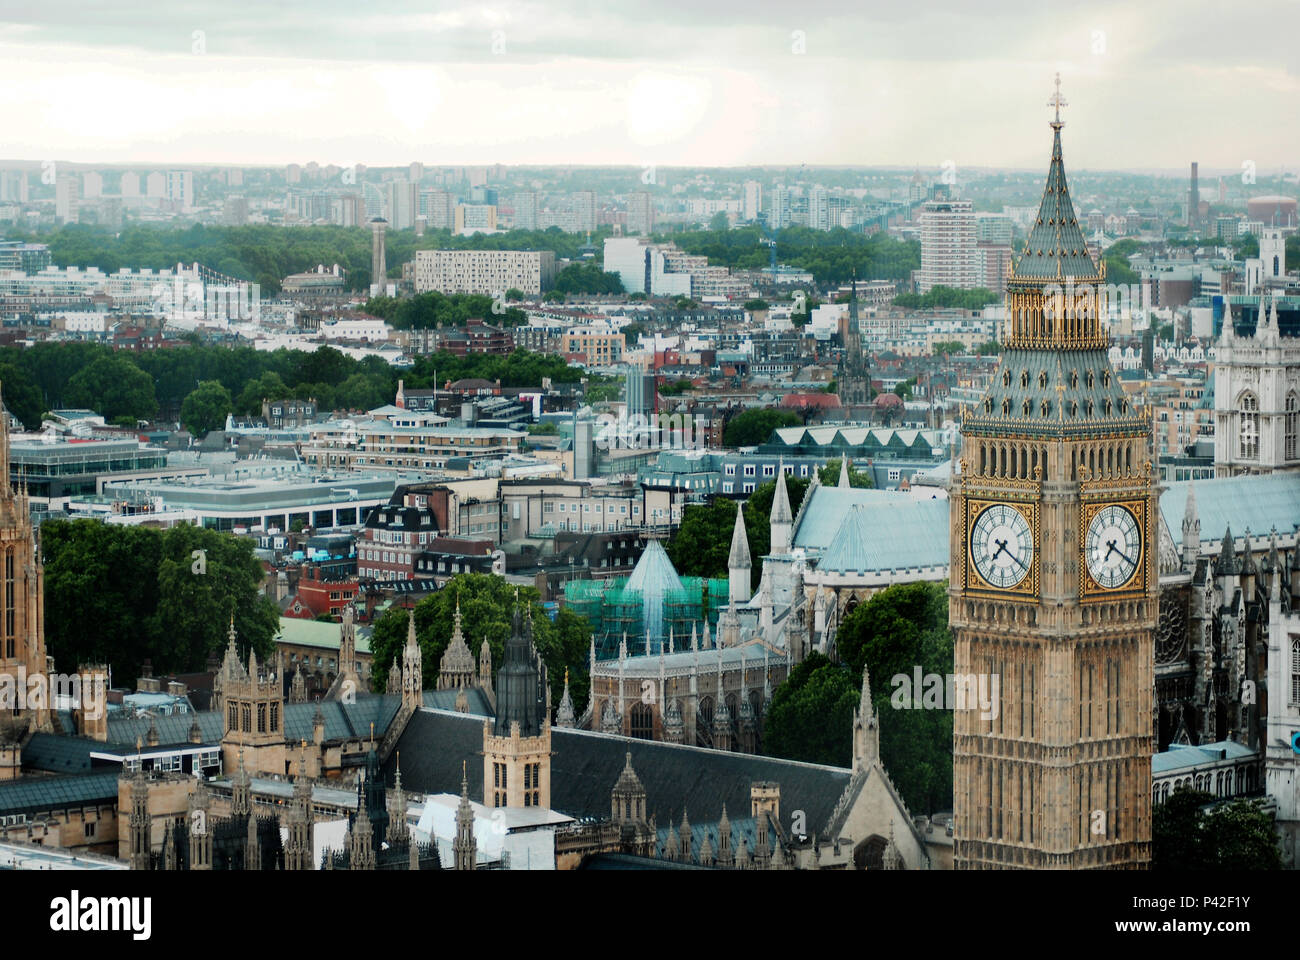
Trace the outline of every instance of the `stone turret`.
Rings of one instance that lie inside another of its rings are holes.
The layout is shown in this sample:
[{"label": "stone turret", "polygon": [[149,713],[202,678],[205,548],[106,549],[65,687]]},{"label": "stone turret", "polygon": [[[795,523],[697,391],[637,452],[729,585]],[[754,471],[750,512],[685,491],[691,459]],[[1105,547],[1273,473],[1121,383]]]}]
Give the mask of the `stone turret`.
[{"label": "stone turret", "polygon": [[728,588],[729,600],[736,604],[743,604],[749,600],[752,563],[744,521],[742,504],[737,502],[736,516],[728,563]]},{"label": "stone turret", "polygon": [[437,689],[442,690],[473,686],[475,670],[474,658],[464,639],[462,628],[462,619],[459,598],[457,594],[451,638],[440,662],[437,684]]},{"label": "stone turret", "polygon": [[1199,555],[1200,536],[1201,530],[1195,495],[1195,482],[1189,483],[1184,516],[1182,523],[1182,566],[1186,572],[1194,573]]},{"label": "stone turret", "polygon": [[792,541],[793,529],[793,517],[785,477],[783,460],[778,466],[772,510],[770,517],[770,554],[775,555],[783,555],[789,553]]},{"label": "stone turret", "polygon": [[576,725],[576,715],[570,692],[568,668],[566,666],[564,681],[564,685],[561,702],[557,710],[555,723],[556,727],[566,727],[571,728]]},{"label": "stone turret", "polygon": [[879,760],[879,724],[871,697],[868,670],[864,664],[860,702],[855,711],[853,725],[853,773],[857,774],[867,769]]},{"label": "stone turret", "polygon": [[462,772],[462,790],[456,814],[456,835],[453,842],[454,870],[476,870],[477,846],[473,828],[474,822],[473,810],[469,798],[466,766],[463,761]]}]

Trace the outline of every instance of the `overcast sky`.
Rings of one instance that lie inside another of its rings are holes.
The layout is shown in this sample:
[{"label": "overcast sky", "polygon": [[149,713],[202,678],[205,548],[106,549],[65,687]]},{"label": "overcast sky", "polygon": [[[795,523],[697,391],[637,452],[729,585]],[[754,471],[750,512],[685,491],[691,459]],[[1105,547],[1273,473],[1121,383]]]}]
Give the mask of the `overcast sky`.
[{"label": "overcast sky", "polygon": [[1047,150],[1053,73],[1061,71],[1067,160],[1073,168],[1182,169],[1195,158],[1204,170],[1236,170],[1249,159],[1262,171],[1300,168],[1300,5],[1294,0],[1097,2],[1079,5],[1003,0],[841,0],[676,0],[452,3],[375,0],[317,0],[311,4],[204,0],[164,5],[133,0],[0,0],[0,157],[110,162],[407,164],[613,164],[658,165],[827,164],[1042,167]]}]

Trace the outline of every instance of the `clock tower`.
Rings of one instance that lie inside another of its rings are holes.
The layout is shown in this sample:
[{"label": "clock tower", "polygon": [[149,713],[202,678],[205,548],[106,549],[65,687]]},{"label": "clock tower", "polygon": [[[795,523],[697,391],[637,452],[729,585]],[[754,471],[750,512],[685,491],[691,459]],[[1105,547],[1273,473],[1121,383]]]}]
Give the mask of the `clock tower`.
[{"label": "clock tower", "polygon": [[957,702],[954,717],[955,864],[959,868],[1146,868],[1150,863],[1154,687],[1153,639],[1157,618],[1156,498],[1149,417],[1125,395],[1108,360],[1109,337],[1100,321],[1111,300],[1103,265],[1091,258],[1069,195],[1062,156],[1058,74],[1051,160],[1039,212],[1007,279],[1008,324],[999,367],[984,398],[965,416],[960,464],[951,487],[950,623],[954,633],[956,691],[995,691],[989,703]]}]

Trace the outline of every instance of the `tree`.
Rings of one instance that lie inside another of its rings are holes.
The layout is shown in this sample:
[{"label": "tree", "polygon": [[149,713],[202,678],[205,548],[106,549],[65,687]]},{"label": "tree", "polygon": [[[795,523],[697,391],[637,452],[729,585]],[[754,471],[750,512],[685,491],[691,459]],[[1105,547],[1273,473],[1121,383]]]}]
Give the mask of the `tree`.
[{"label": "tree", "polygon": [[566,300],[564,294],[554,290],[552,290],[545,293],[542,298],[543,302],[548,303],[562,303]]},{"label": "tree", "polygon": [[10,363],[0,363],[0,383],[3,387],[3,399],[4,407],[23,424],[30,428],[36,428],[41,422],[45,408],[39,390],[28,373],[20,367]]},{"label": "tree", "polygon": [[1220,802],[1211,794],[1182,788],[1176,791],[1163,803],[1154,808],[1152,823],[1152,869],[1166,871],[1276,870],[1282,867],[1273,816],[1262,809],[1258,800],[1246,799]]},{"label": "tree", "polygon": [[976,353],[981,356],[998,355],[1002,352],[1002,345],[996,341],[986,341],[977,348]]},{"label": "tree", "polygon": [[200,383],[198,387],[187,396],[181,407],[181,420],[186,429],[196,435],[205,434],[211,430],[218,429],[224,426],[227,416],[233,412],[233,402],[229,391],[217,380],[208,380]]},{"label": "tree", "polygon": [[711,218],[709,224],[709,230],[715,232],[724,232],[728,230],[730,225],[729,219],[725,211],[718,210]]},{"label": "tree", "polygon": [[67,380],[66,401],[74,407],[93,409],[110,421],[124,416],[134,419],[150,419],[157,409],[152,377],[121,355],[102,355]]},{"label": "tree", "polygon": [[762,299],[752,299],[744,302],[744,310],[751,312],[757,312],[769,310],[769,303]]},{"label": "tree", "polygon": [[940,341],[933,344],[932,351],[935,356],[945,356],[951,354],[962,354],[966,352],[966,345],[960,341]]},{"label": "tree", "polygon": [[508,301],[521,301],[526,297],[522,290],[512,287],[505,291],[505,299]]},{"label": "tree", "polygon": [[935,676],[946,679],[954,670],[954,647],[948,624],[948,603],[945,584],[918,582],[890,586],[854,609],[842,622],[835,638],[840,657],[854,677],[861,677],[864,665],[869,673],[873,703],[881,720],[881,759],[905,800],[913,809],[930,810],[948,809],[952,801],[952,703],[944,704],[938,709],[922,700],[922,691],[912,689],[918,667],[923,678]]},{"label": "tree", "polygon": [[[499,576],[483,574],[460,574],[448,581],[443,588],[418,603],[414,610],[417,638],[421,648],[424,687],[431,690],[436,684],[441,659],[450,641],[458,598],[465,641],[477,659],[484,639],[491,646],[493,665],[501,665],[506,641],[510,636],[517,589]],[[561,610],[553,623],[547,616],[536,588],[520,587],[517,595],[532,616],[534,645],[547,668],[553,707],[558,707],[563,689],[565,670],[569,670],[571,695],[579,712],[584,708],[588,690],[587,657],[592,631],[586,619],[570,610]],[[385,690],[393,659],[400,659],[406,641],[409,610],[393,607],[380,617],[372,630],[372,682],[376,690]]]},{"label": "tree", "polygon": [[[819,470],[819,479],[822,484],[828,486],[838,486],[842,457],[830,461]],[[849,475],[850,487],[857,488],[873,488],[874,484],[871,474],[859,471],[849,462]]]},{"label": "tree", "polygon": [[116,682],[133,683],[142,662],[149,658],[158,672],[191,672],[203,669],[209,655],[223,651],[232,614],[244,656],[250,643],[262,659],[271,655],[279,617],[275,604],[258,591],[264,572],[249,540],[184,524],[167,530],[109,525],[93,520],[47,520],[40,529],[45,568],[47,643],[61,670],[102,662],[112,666]]},{"label": "tree", "polygon": [[736,416],[726,425],[723,438],[724,445],[728,447],[754,446],[766,442],[775,430],[779,428],[798,425],[801,421],[797,413],[769,408],[763,408],[744,411]]},{"label": "tree", "polygon": [[793,670],[788,678],[774,693],[764,724],[764,752],[771,756],[843,767],[850,766],[852,751],[852,719],[859,697],[852,675],[842,666],[831,662],[821,653],[813,652]]}]

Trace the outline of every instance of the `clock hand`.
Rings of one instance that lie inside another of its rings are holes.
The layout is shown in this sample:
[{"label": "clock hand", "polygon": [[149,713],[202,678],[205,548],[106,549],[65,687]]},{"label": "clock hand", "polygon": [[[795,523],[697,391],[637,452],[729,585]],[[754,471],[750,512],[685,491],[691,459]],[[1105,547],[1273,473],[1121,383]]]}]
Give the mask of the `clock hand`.
[{"label": "clock hand", "polygon": [[1007,541],[1001,540],[993,540],[998,546],[998,550],[990,558],[990,560],[994,560],[1003,552],[1007,550]]}]

